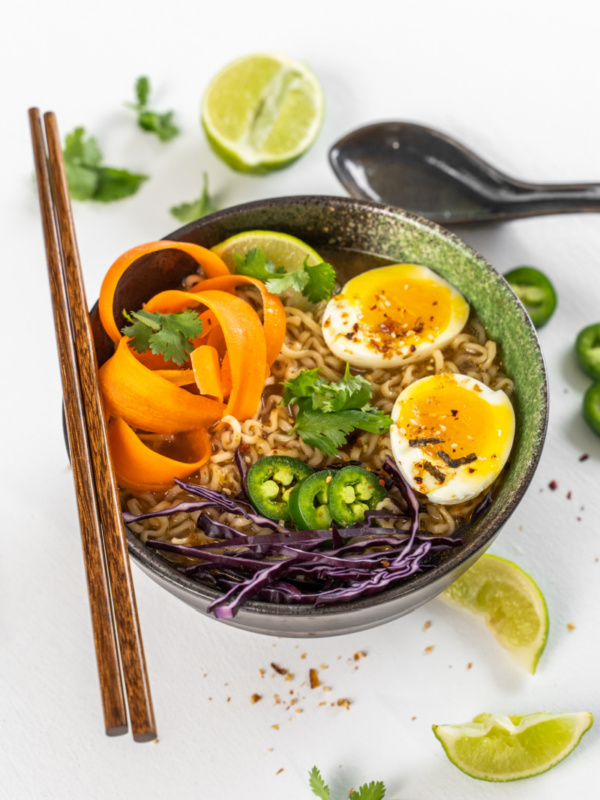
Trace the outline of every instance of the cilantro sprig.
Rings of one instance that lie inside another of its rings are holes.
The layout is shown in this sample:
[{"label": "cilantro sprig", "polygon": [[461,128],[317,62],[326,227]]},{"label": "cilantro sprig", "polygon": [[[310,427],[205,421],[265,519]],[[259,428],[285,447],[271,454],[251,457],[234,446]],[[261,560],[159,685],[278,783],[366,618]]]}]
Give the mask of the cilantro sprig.
[{"label": "cilantro sprig", "polygon": [[320,368],[301,371],[299,375],[283,384],[284,388],[282,403],[286,405],[296,404],[298,408],[294,429],[305,443],[317,448],[327,455],[335,456],[346,443],[348,435],[355,429],[382,434],[389,430],[392,422],[391,418],[383,412],[370,404],[372,388],[369,382],[361,376],[352,376],[347,363],[344,377],[339,382],[331,383],[320,375]]},{"label": "cilantro sprig", "polygon": [[71,198],[80,201],[91,200],[101,202],[108,202],[124,198],[134,194],[143,182],[149,178],[145,175],[132,173],[126,170],[105,166],[103,162],[103,155],[95,138],[90,136],[86,138],[84,127],[77,127],[74,131],[66,135],[63,154],[68,185]]},{"label": "cilantro sprig", "polygon": [[218,210],[217,206],[213,202],[209,195],[208,176],[205,171],[203,174],[203,186],[201,195],[197,200],[190,202],[185,202],[171,208],[170,213],[181,222],[185,223],[190,222],[205,216]]},{"label": "cilantro sprig", "polygon": [[[383,782],[379,781],[361,785],[358,790],[351,790],[348,796],[353,800],[383,800],[386,790]],[[316,765],[309,773],[309,784],[314,794],[322,800],[331,800],[330,788],[325,783]]]},{"label": "cilantro sprig", "polygon": [[140,128],[146,132],[155,133],[162,142],[166,142],[177,136],[180,132],[179,128],[173,123],[174,111],[159,113],[152,110],[148,107],[150,95],[150,82],[147,76],[141,76],[137,81],[135,85],[137,103],[126,103],[126,106],[137,112],[138,117],[137,121]]},{"label": "cilantro sprig", "polygon": [[187,361],[194,347],[190,340],[196,339],[202,332],[202,323],[197,312],[192,310],[170,314],[165,314],[142,311],[127,313],[124,309],[123,314],[132,324],[123,328],[121,332],[131,338],[130,346],[140,353],[150,350],[153,354],[158,354],[180,366]]},{"label": "cilantro sprig", "polygon": [[331,298],[335,283],[335,270],[330,264],[323,262],[313,265],[308,264],[308,255],[301,266],[294,270],[287,271],[281,266],[276,266],[274,262],[267,258],[262,250],[256,248],[251,250],[244,256],[235,253],[236,273],[256,278],[264,282],[269,292],[279,294],[291,288],[308,298],[311,302],[316,303]]}]

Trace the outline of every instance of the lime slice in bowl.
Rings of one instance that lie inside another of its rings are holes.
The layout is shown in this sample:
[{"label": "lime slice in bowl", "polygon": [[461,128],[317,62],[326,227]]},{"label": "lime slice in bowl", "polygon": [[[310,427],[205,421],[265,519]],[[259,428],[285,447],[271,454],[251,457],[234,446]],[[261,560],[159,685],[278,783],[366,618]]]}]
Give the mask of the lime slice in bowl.
[{"label": "lime slice in bowl", "polygon": [[284,266],[287,272],[303,267],[306,257],[309,265],[320,264],[323,260],[319,254],[307,244],[294,236],[273,231],[254,230],[237,234],[216,245],[212,249],[217,255],[221,257],[231,271],[235,273],[235,255],[245,256],[250,250],[259,249],[264,252],[267,260],[271,260],[277,266]]},{"label": "lime slice in bowl", "polygon": [[314,142],[320,130],[324,117],[324,94],[318,79],[306,65],[276,54],[249,55],[229,64],[212,80],[205,93],[201,108],[201,120],[209,142],[217,154],[232,168],[243,172],[264,173],[287,166],[302,155]]},{"label": "lime slice in bowl", "polygon": [[472,722],[454,725],[433,725],[433,731],[452,763],[471,777],[483,780],[501,782],[516,780],[534,776],[550,769],[570,754],[593,723],[593,716],[587,712],[553,714],[541,712],[523,716],[510,716],[483,714],[476,716]]},{"label": "lime slice in bowl", "polygon": [[547,639],[549,621],[546,604],[543,595],[531,577],[513,562],[486,553],[454,583],[440,595],[441,598],[461,607],[483,618],[497,640],[509,653],[514,660],[533,674]]}]

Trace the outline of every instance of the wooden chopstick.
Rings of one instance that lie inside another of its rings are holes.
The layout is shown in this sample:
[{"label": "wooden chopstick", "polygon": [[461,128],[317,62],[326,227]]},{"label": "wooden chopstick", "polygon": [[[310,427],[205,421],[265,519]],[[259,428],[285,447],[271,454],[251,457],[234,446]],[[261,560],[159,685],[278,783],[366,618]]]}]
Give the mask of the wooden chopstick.
[{"label": "wooden chopstick", "polygon": [[[110,611],[111,601],[115,619],[133,737],[138,743],[156,739],[156,727],[116,482],[108,449],[106,429],[98,384],[96,359],[56,118],[51,112],[44,115],[48,152],[45,147],[39,111],[30,108],[30,119],[53,305],[69,438],[79,511],[106,729],[109,735],[124,733],[127,727],[118,657]],[[110,580],[110,595],[104,568],[106,564]]]}]

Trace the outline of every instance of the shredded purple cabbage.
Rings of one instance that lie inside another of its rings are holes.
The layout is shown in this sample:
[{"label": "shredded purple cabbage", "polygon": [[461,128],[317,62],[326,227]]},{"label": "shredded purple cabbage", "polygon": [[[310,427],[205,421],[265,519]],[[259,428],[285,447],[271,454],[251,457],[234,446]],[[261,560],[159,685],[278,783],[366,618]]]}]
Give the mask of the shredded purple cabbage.
[{"label": "shredded purple cabbage", "polygon": [[[203,513],[198,516],[198,527],[213,540],[193,547],[151,540],[146,543],[151,548],[195,559],[197,563],[176,567],[181,573],[208,583],[223,593],[208,606],[217,618],[233,618],[245,602],[252,598],[269,602],[288,604],[322,604],[347,601],[375,594],[414,574],[432,568],[428,556],[463,544],[462,534],[469,526],[462,528],[451,537],[435,536],[419,530],[419,500],[391,459],[387,458],[384,464],[389,484],[397,489],[403,500],[394,500],[400,509],[402,501],[407,509],[398,512],[369,510],[362,525],[340,529],[334,524],[330,530],[292,531],[256,513],[244,495],[234,498],[226,494],[177,480],[183,489],[200,497],[198,501],[181,503],[169,509],[140,515],[124,514],[125,523],[185,511],[204,511],[211,508],[243,516],[272,532],[256,535],[246,534]],[[404,522],[407,529],[372,527],[378,518]],[[474,510],[472,521],[486,511],[491,503],[491,491]],[[238,449],[236,459],[244,487],[246,466]]]}]

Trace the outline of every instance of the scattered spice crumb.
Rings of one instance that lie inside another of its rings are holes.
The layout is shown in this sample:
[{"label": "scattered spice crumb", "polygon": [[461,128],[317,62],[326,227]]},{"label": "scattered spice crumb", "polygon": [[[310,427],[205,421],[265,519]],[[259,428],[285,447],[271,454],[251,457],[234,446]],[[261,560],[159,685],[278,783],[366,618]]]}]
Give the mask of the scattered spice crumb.
[{"label": "scattered spice crumb", "polygon": [[284,680],[287,682],[289,682],[293,680],[293,674],[289,672],[286,672]]},{"label": "scattered spice crumb", "polygon": [[311,689],[315,689],[321,685],[317,670],[313,668],[309,670],[310,685]]},{"label": "scattered spice crumb", "polygon": [[576,520],[578,521],[582,521],[582,518],[578,516],[577,518],[576,516]]},{"label": "scattered spice crumb", "polygon": [[367,653],[364,651],[356,651],[358,652],[354,653],[353,658],[356,662],[357,661],[367,656]]},{"label": "scattered spice crumb", "polygon": [[274,671],[281,675],[286,675],[288,672],[288,670],[280,666],[273,662],[272,661],[270,665]]},{"label": "scattered spice crumb", "polygon": [[227,702],[229,703],[231,701],[231,697],[229,695],[227,698]]},{"label": "scattered spice crumb", "polygon": [[214,698],[210,697],[208,699],[209,701],[213,701],[211,700]]},{"label": "scattered spice crumb", "polygon": [[324,670],[329,668],[330,667],[326,664],[322,663],[320,664],[320,668]]},{"label": "scattered spice crumb", "polygon": [[586,461],[589,457],[589,454],[585,453],[579,457],[579,461],[582,462]]},{"label": "scattered spice crumb", "polygon": [[269,747],[268,750],[268,752],[273,752],[273,749],[275,748]]},{"label": "scattered spice crumb", "polygon": [[558,482],[555,480],[553,480],[549,482],[548,487],[550,489],[553,491],[556,491],[554,490],[558,489]]},{"label": "scattered spice crumb", "polygon": [[295,713],[298,714],[304,713],[302,712],[304,711],[300,708],[296,708],[298,709],[295,709]]},{"label": "scattered spice crumb", "polygon": [[416,716],[412,716],[411,721],[415,721],[417,718]]},{"label": "scattered spice crumb", "polygon": [[317,705],[322,706],[327,705],[326,701],[322,701]]},{"label": "scattered spice crumb", "polygon": [[339,698],[337,701],[337,705],[343,707],[348,710],[350,709],[351,701],[350,701],[346,698]]},{"label": "scattered spice crumb", "polygon": [[251,702],[252,704],[256,704],[258,702],[262,699],[262,695],[258,694],[259,693],[255,693],[251,695]]},{"label": "scattered spice crumb", "polygon": [[206,678],[208,673],[204,673],[203,676],[205,678]]},{"label": "scattered spice crumb", "polygon": [[260,670],[259,668],[259,673],[261,678],[264,678],[265,672],[265,670],[261,668]]},{"label": "scattered spice crumb", "polygon": [[272,728],[276,730],[279,730],[279,724],[275,724],[271,725]]},{"label": "scattered spice crumb", "polygon": [[596,563],[600,561],[600,556],[596,556],[594,560],[595,562]]},{"label": "scattered spice crumb", "polygon": [[570,491],[568,491],[566,497],[569,500],[571,500],[572,496],[572,492]]},{"label": "scattered spice crumb", "polygon": [[307,655],[307,653],[302,653],[301,656],[302,659],[306,659]]},{"label": "scattered spice crumb", "polygon": [[325,686],[323,686],[323,691],[325,692],[329,692],[331,691],[331,687]]},{"label": "scattered spice crumb", "polygon": [[423,626],[423,630],[428,630],[431,626],[433,624],[429,620],[425,622]]},{"label": "scattered spice crumb", "polygon": [[425,647],[425,652],[429,654],[433,652],[434,648],[434,646],[432,645]]},{"label": "scattered spice crumb", "polygon": [[280,768],[276,773],[276,775],[277,775],[283,772],[284,770],[284,768]]},{"label": "scattered spice crumb", "polygon": [[468,662],[467,666],[467,670],[470,670],[472,667],[473,666],[472,662]]},{"label": "scattered spice crumb", "polygon": [[567,627],[569,631],[572,631],[576,629],[576,625],[572,623],[568,622],[570,623],[567,623]]}]

